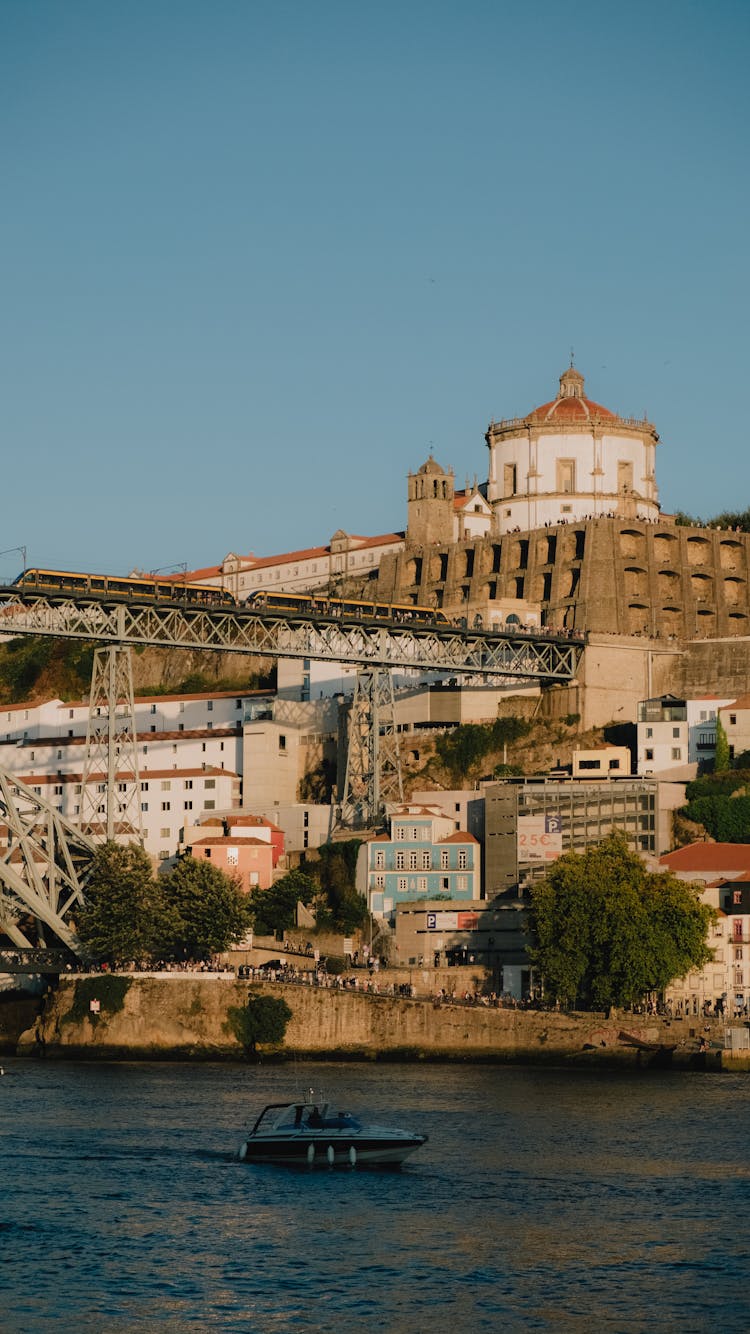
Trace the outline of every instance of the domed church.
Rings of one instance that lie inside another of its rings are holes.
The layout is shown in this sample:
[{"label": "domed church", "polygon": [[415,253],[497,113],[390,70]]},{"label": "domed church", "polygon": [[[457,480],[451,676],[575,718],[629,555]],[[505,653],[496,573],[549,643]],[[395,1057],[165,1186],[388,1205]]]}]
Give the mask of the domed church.
[{"label": "domed church", "polygon": [[527,531],[590,518],[611,517],[645,521],[657,520],[660,512],[655,475],[655,448],[660,436],[648,420],[620,416],[585,396],[583,375],[571,364],[560,377],[558,397],[521,417],[491,423],[485,437],[490,454],[487,499],[493,508],[495,532]]}]

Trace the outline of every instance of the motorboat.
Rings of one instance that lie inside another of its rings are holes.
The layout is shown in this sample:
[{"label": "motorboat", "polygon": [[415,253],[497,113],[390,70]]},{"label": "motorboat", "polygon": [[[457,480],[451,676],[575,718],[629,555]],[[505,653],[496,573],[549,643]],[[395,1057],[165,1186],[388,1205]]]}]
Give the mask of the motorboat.
[{"label": "motorboat", "polygon": [[259,1115],[239,1153],[241,1161],[297,1165],[344,1167],[370,1166],[379,1167],[397,1167],[409,1155],[425,1143],[429,1136],[398,1129],[363,1124],[349,1112],[339,1111],[311,1091],[305,1099],[297,1102],[268,1104]]}]

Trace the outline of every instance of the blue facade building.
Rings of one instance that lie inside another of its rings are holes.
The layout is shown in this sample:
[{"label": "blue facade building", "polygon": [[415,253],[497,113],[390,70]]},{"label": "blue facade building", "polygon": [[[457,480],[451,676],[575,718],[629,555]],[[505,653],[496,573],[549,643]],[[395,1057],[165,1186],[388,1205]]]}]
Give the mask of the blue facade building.
[{"label": "blue facade building", "polygon": [[400,903],[444,898],[456,902],[478,900],[481,895],[480,866],[480,844],[469,832],[455,831],[452,821],[437,808],[423,805],[404,805],[392,814],[390,835],[382,835],[367,845],[367,895],[369,908],[373,915],[390,919]]}]

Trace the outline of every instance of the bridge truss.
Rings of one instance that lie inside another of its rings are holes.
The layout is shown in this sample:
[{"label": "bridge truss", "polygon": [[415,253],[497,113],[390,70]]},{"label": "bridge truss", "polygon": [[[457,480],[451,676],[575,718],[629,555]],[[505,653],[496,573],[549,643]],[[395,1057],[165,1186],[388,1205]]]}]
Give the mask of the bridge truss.
[{"label": "bridge truss", "polygon": [[497,678],[503,681],[568,682],[574,677],[584,642],[566,638],[435,625],[387,624],[299,614],[281,616],[226,608],[107,602],[89,597],[31,597],[13,586],[0,589],[0,628],[7,634],[45,635],[135,646],[152,646],[334,661],[359,667],[385,667]]},{"label": "bridge truss", "polygon": [[[443,625],[385,624],[321,616],[264,614],[244,609],[132,603],[58,594],[41,597],[13,586],[0,588],[0,631],[10,636],[25,634],[94,641],[111,647],[97,652],[89,729],[89,769],[108,777],[107,830],[113,827],[117,764],[134,754],[132,690],[121,650],[134,645],[341,662],[359,669],[351,716],[343,818],[359,825],[379,817],[386,801],[400,797],[401,781],[393,717],[392,669],[414,669],[481,678],[508,685],[521,682],[564,683],[574,678],[583,647],[583,640]],[[0,771],[0,821],[8,826],[8,849],[0,854],[0,931],[21,949],[31,947],[26,924],[35,922],[37,943],[46,944],[45,928],[64,946],[77,953],[78,943],[71,922],[82,899],[96,843],[18,780]],[[128,787],[138,792],[136,758]],[[137,819],[128,812],[127,826],[137,835]]]},{"label": "bridge truss", "polygon": [[38,943],[45,944],[47,932],[76,954],[80,950],[71,922],[82,902],[95,848],[94,842],[23,782],[0,769],[0,823],[6,832],[6,846],[0,850],[0,934],[7,936],[13,944],[23,949]]}]

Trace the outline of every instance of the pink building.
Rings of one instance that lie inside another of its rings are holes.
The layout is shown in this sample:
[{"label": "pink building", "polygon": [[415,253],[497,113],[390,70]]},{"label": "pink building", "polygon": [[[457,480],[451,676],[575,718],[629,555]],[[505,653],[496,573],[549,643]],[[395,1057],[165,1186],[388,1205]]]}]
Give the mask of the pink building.
[{"label": "pink building", "polygon": [[268,889],[273,882],[273,846],[269,840],[255,837],[235,837],[224,834],[204,837],[194,841],[188,851],[197,859],[206,859],[230,876],[238,879],[244,892],[248,892],[255,888]]}]

